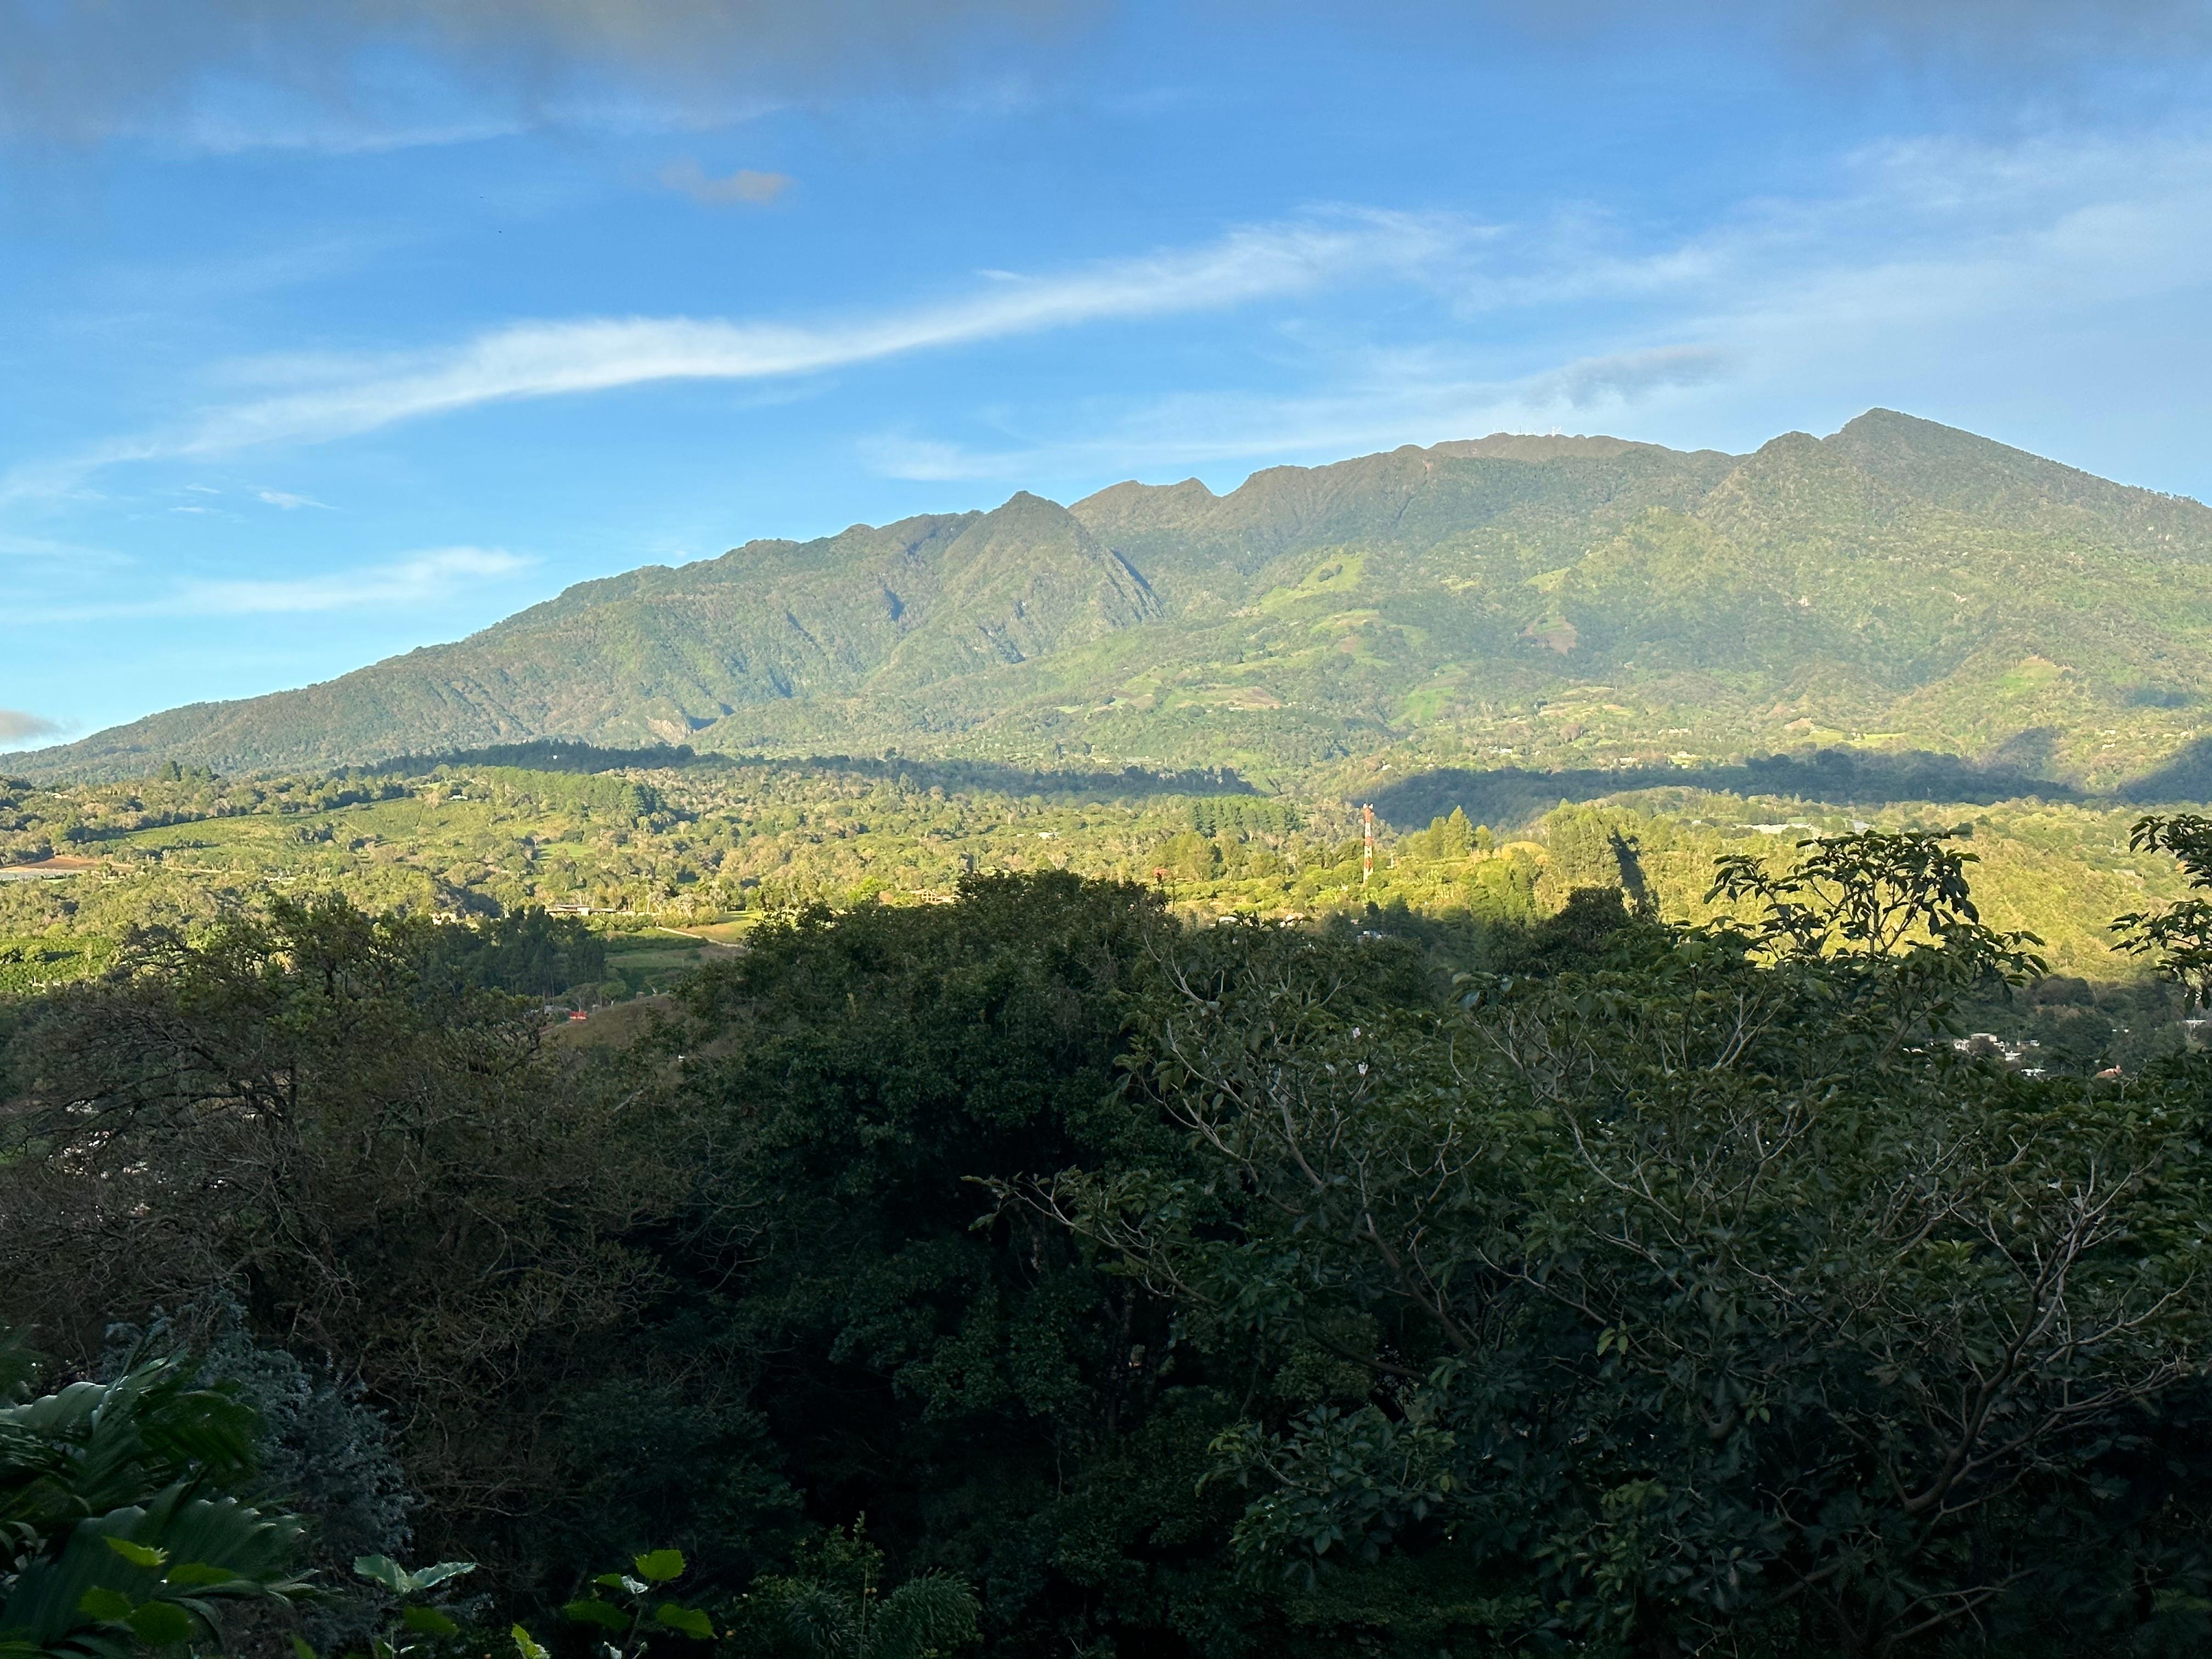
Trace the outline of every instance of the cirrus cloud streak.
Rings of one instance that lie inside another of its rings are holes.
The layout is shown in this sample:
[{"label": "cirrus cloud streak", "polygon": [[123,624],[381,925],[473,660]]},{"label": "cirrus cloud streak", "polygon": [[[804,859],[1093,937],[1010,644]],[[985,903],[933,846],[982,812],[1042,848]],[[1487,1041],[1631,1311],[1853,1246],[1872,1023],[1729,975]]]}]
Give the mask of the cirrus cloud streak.
[{"label": "cirrus cloud streak", "polygon": [[97,468],[125,462],[216,456],[264,444],[325,441],[487,404],[584,393],[676,380],[756,380],[805,375],[902,355],[1095,323],[1230,308],[1249,301],[1377,277],[1420,277],[1462,258],[1492,233],[1459,216],[1347,210],[1300,222],[1238,228],[1207,245],[1107,262],[1052,276],[994,279],[986,289],[957,300],[816,324],[643,317],[526,322],[495,329],[447,349],[372,359],[261,363],[263,375],[294,379],[298,388],[216,408],[176,429],[115,442],[58,463],[19,468],[0,484],[0,498],[65,491]]},{"label": "cirrus cloud streak", "polygon": [[240,617],[298,615],[367,611],[419,611],[448,605],[473,587],[513,577],[531,568],[534,561],[501,549],[454,545],[413,552],[387,562],[298,577],[266,579],[184,580],[163,592],[139,599],[85,605],[64,603],[21,607],[8,619],[28,624],[138,617]]}]

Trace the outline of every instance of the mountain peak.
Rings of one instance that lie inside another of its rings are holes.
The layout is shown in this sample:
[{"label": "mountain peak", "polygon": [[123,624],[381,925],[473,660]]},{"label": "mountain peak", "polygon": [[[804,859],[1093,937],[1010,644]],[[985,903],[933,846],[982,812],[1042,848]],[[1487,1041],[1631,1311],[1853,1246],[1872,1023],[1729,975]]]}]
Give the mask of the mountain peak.
[{"label": "mountain peak", "polygon": [[1109,486],[1073,503],[1068,510],[1091,530],[1110,539],[1115,533],[1144,530],[1185,522],[1220,499],[1203,483],[1194,477],[1170,485],[1150,485],[1130,480]]},{"label": "mountain peak", "polygon": [[1405,451],[1419,456],[1460,459],[1497,459],[1534,462],[1579,459],[1610,459],[1633,453],[1668,453],[1662,446],[1604,435],[1531,434],[1496,432],[1480,439],[1443,441],[1424,449],[1407,445]]},{"label": "mountain peak", "polygon": [[[2136,489],[1966,430],[1878,407],[1856,416],[1824,442],[1824,447],[1888,487],[1954,512],[1983,515],[2075,511],[2141,516],[2146,513],[2192,521],[2206,511],[2195,502]],[[2202,521],[2185,533],[2202,535]]]},{"label": "mountain peak", "polygon": [[[890,743],[953,755],[1151,757],[1298,769],[1434,727],[1449,732],[1553,691],[1603,681],[1714,743],[1788,744],[1771,711],[1821,702],[1838,729],[1902,732],[1940,747],[1939,709],[1963,732],[2010,720],[2084,733],[2093,761],[2115,727],[2191,717],[2185,688],[2211,682],[2212,510],[2111,483],[1941,424],[1876,408],[1824,440],[1790,432],[1747,456],[1674,450],[1606,435],[1506,434],[1255,473],[1227,496],[1199,482],[1114,484],[1066,507],[1024,489],[988,512],[923,515],[807,542],[754,541],[721,558],[586,581],[461,641],[407,653],[297,692],[173,711],[8,763],[11,773],[127,777],[173,760],[233,772],[353,763],[551,736],[623,748],[661,738],[704,748],[830,754]],[[2058,680],[2002,678],[2021,661],[2072,665]]]}]

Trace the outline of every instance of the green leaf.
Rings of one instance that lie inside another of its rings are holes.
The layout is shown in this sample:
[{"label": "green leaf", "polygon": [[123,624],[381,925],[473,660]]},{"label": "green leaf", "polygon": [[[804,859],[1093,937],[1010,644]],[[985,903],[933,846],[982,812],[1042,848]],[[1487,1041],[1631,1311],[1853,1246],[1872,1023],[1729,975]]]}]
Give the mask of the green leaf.
[{"label": "green leaf", "polygon": [[413,1587],[417,1589],[428,1589],[454,1577],[475,1571],[477,1568],[477,1563],[464,1561],[447,1561],[416,1570],[407,1575]]},{"label": "green leaf", "polygon": [[356,1557],[352,1568],[356,1575],[382,1586],[396,1594],[406,1595],[415,1588],[410,1575],[395,1562],[381,1555]]},{"label": "green leaf", "polygon": [[157,1601],[143,1604],[133,1611],[126,1621],[135,1634],[148,1645],[156,1647],[177,1644],[189,1641],[194,1634],[194,1623],[184,1609],[173,1603]]},{"label": "green leaf", "polygon": [[584,1598],[565,1604],[562,1610],[567,1617],[579,1621],[593,1623],[614,1630],[624,1630],[629,1623],[628,1616],[610,1602],[598,1598]]},{"label": "green leaf", "polygon": [[655,1617],[661,1625],[681,1633],[702,1640],[712,1640],[714,1634],[711,1622],[704,1612],[671,1602],[664,1602],[656,1609]]},{"label": "green leaf", "polygon": [[546,1650],[534,1640],[525,1628],[518,1623],[512,1626],[511,1635],[520,1659],[548,1659]]},{"label": "green leaf", "polygon": [[111,1589],[95,1587],[86,1591],[78,1601],[78,1609],[94,1619],[106,1622],[117,1622],[127,1620],[136,1607],[128,1596]]},{"label": "green leaf", "polygon": [[459,1627],[453,1620],[441,1611],[428,1607],[411,1606],[404,1609],[402,1614],[403,1622],[410,1629],[428,1634],[441,1636],[452,1636],[459,1633]]},{"label": "green leaf", "polygon": [[162,1566],[167,1559],[166,1551],[109,1534],[103,1539],[109,1548],[136,1566],[150,1570]]},{"label": "green leaf", "polygon": [[240,1576],[228,1569],[198,1562],[187,1562],[171,1567],[165,1575],[166,1581],[172,1585],[188,1587],[204,1587],[233,1583]]},{"label": "green leaf", "polygon": [[314,1649],[298,1633],[295,1632],[290,1637],[290,1644],[296,1659],[320,1659]]},{"label": "green leaf", "polygon": [[353,1569],[357,1575],[401,1595],[415,1595],[452,1578],[477,1570],[474,1562],[446,1561],[409,1572],[388,1558],[379,1555],[356,1558]]},{"label": "green leaf", "polygon": [[681,1576],[686,1570],[685,1559],[680,1549],[663,1548],[635,1557],[635,1565],[640,1576],[653,1583],[669,1582]]},{"label": "green leaf", "polygon": [[641,1581],[625,1573],[607,1573],[598,1576],[592,1582],[605,1588],[620,1589],[632,1595],[642,1595],[649,1586]]}]

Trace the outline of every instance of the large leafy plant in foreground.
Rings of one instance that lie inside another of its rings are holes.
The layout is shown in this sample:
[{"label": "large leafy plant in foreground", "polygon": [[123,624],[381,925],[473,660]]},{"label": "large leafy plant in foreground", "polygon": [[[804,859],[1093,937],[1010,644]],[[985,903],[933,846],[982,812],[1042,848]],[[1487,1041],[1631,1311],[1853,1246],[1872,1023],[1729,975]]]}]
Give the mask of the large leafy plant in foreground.
[{"label": "large leafy plant in foreground", "polygon": [[112,1383],[77,1382],[52,1394],[0,1406],[0,1638],[4,1659],[49,1655],[115,1659],[140,1647],[219,1641],[216,1612],[222,1602],[284,1601],[305,1588],[290,1577],[302,1528],[293,1516],[247,1505],[227,1490],[250,1475],[253,1414],[222,1393],[192,1387],[190,1368],[161,1359],[136,1367]]}]

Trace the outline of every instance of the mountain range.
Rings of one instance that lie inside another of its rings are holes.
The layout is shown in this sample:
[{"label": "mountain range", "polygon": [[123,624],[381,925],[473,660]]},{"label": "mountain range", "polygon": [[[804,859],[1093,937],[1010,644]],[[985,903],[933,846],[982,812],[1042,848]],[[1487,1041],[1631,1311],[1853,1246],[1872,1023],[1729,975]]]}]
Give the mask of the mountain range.
[{"label": "mountain range", "polygon": [[2194,741],[2212,657],[2212,510],[2191,500],[2121,485],[1954,428],[1876,409],[1824,439],[1791,432],[1744,456],[1594,437],[1497,436],[1255,473],[1235,491],[1122,483],[1066,507],[1022,492],[992,511],[928,515],[808,542],[751,541],[717,558],[586,581],[460,641],[422,648],[295,691],[177,708],[4,763],[27,776],[130,777],[174,761],[230,772],[329,767],[547,738],[727,751],[960,756],[1029,764],[1224,766],[1285,778],[1380,755],[1434,763],[1594,767],[1710,761],[1820,744],[1926,749],[2100,787],[2171,763]]}]

